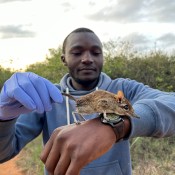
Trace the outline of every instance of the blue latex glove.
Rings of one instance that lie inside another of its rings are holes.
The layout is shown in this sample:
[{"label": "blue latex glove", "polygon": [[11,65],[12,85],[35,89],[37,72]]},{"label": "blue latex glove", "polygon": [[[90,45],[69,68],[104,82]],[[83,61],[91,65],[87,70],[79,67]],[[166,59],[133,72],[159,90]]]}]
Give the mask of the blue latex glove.
[{"label": "blue latex glove", "polygon": [[61,93],[58,88],[49,81],[46,79],[35,74],[30,72],[25,72],[27,73],[16,73],[12,75],[10,79],[9,79],[5,82],[0,95],[0,119],[3,120],[7,120],[15,118],[19,116],[20,114],[30,112],[34,110],[35,110],[39,113],[43,113],[44,111],[48,111],[52,109],[52,103],[55,102],[61,103],[63,99]]}]

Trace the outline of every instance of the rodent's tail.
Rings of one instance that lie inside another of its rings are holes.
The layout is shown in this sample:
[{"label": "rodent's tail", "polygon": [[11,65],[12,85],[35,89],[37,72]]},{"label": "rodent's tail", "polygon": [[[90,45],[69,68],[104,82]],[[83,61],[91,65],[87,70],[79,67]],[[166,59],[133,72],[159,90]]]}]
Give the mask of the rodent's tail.
[{"label": "rodent's tail", "polygon": [[72,95],[66,93],[62,93],[62,95],[67,96],[71,99],[75,101],[76,101],[76,97],[75,99]]}]

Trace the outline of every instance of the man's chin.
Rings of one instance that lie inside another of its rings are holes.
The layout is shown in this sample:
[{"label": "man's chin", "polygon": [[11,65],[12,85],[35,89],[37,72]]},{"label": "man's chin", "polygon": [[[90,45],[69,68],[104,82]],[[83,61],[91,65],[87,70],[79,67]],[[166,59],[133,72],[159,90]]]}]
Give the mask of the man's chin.
[{"label": "man's chin", "polygon": [[81,77],[80,77],[74,80],[76,81],[76,82],[80,84],[89,86],[89,85],[94,83],[94,82],[98,81],[99,77],[98,75],[98,77],[90,76],[83,76]]},{"label": "man's chin", "polygon": [[96,79],[90,79],[82,80],[84,79],[79,79],[75,81],[79,82],[78,83],[83,85],[88,86],[98,80]]}]

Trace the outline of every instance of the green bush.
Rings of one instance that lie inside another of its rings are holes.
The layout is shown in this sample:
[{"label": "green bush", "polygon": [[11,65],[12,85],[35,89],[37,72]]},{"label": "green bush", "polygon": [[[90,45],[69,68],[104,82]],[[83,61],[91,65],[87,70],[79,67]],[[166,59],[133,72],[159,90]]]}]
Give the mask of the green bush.
[{"label": "green bush", "polygon": [[13,73],[10,69],[7,69],[3,68],[0,64],[0,89],[1,89],[4,83]]}]

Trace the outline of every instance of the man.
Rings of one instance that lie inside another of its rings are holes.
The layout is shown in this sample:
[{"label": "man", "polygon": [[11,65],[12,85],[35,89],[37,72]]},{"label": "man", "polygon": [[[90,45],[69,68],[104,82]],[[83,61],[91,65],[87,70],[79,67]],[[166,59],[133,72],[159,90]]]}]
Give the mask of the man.
[{"label": "man", "polygon": [[[10,79],[6,81],[1,91],[0,112],[0,161],[3,162],[8,160],[17,154],[29,142],[43,132],[43,141],[45,146],[40,159],[44,162],[47,172],[54,175],[98,175],[131,175],[131,164],[128,138],[144,136],[155,137],[164,137],[173,135],[175,132],[175,96],[171,94],[154,89],[132,80],[120,78],[112,80],[105,74],[101,72],[103,64],[103,55],[101,42],[94,32],[86,28],[78,28],[70,33],[63,42],[63,53],[61,58],[64,64],[69,69],[69,73],[64,76],[59,85],[55,86],[47,80],[33,73],[16,73]],[[133,119],[123,116],[119,122],[114,123],[114,128],[110,124],[104,124],[96,114],[85,116],[86,121],[79,125],[72,124],[67,126],[64,126],[74,121],[71,112],[75,110],[75,102],[71,100],[67,101],[61,94],[60,91],[69,93],[77,98],[96,90],[96,88],[115,93],[119,90],[123,91],[125,96],[132,104],[136,114],[141,118],[139,119]]]}]

